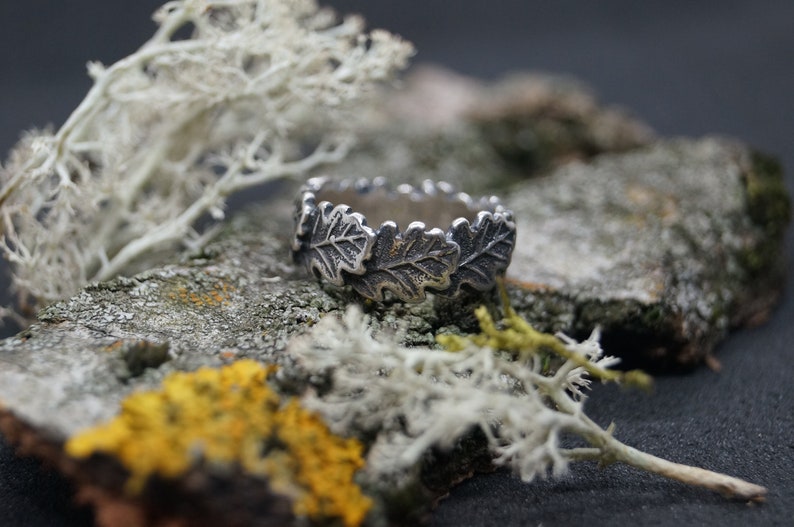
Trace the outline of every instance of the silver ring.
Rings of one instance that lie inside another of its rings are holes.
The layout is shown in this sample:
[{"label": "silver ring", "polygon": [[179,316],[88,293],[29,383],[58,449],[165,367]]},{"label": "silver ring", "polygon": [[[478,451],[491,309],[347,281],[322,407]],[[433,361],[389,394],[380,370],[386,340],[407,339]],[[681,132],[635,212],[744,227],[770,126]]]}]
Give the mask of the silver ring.
[{"label": "silver ring", "polygon": [[[467,287],[476,291],[487,291],[495,286],[496,278],[507,269],[515,242],[516,230],[512,212],[506,209],[495,196],[475,200],[466,194],[456,192],[448,183],[427,181],[419,188],[404,184],[391,191],[383,179],[334,182],[322,177],[309,180],[301,190],[296,204],[295,231],[291,246],[295,261],[304,265],[315,276],[337,286],[349,285],[364,298],[383,301],[387,290],[399,299],[410,302],[424,300],[427,291],[447,297],[454,297]],[[403,232],[398,225],[408,225]],[[372,229],[367,222],[380,227]]]}]

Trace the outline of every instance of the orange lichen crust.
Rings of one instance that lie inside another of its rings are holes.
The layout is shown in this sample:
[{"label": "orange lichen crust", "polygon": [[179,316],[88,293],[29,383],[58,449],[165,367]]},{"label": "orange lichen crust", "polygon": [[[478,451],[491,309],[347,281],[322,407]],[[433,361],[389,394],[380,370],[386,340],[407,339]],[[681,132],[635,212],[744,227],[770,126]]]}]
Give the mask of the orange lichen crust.
[{"label": "orange lichen crust", "polygon": [[172,300],[192,304],[198,307],[212,307],[225,306],[229,305],[235,288],[220,279],[210,287],[200,290],[192,290],[185,287],[180,287],[168,293],[168,297]]},{"label": "orange lichen crust", "polygon": [[140,494],[151,474],[173,479],[185,473],[193,464],[201,460],[211,464],[239,464],[246,473],[267,478],[272,491],[291,497],[295,515],[315,520],[335,518],[348,527],[362,523],[372,503],[352,480],[355,472],[363,466],[362,447],[358,441],[334,436],[319,418],[305,409],[294,399],[284,401],[267,385],[266,378],[276,367],[263,365],[251,360],[241,360],[219,369],[203,368],[191,373],[173,373],[165,379],[160,390],[133,393],[123,402],[120,414],[110,422],[87,430],[71,438],[66,444],[66,453],[77,458],[85,458],[95,453],[104,453],[116,457],[131,473],[125,489],[131,494]]}]

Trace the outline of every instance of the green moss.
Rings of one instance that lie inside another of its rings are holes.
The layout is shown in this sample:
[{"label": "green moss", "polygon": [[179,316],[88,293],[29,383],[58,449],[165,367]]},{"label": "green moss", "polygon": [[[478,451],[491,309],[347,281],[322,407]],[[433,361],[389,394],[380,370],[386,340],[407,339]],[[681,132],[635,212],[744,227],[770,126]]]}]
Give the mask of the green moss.
[{"label": "green moss", "polygon": [[753,221],[764,229],[767,235],[777,240],[782,236],[791,218],[791,204],[785,183],[782,166],[776,158],[754,151],[751,156],[752,165],[746,174],[746,186],[748,209],[749,214]]},{"label": "green moss", "polygon": [[745,173],[746,195],[748,213],[753,222],[763,233],[755,244],[749,246],[739,253],[739,259],[747,271],[747,281],[752,282],[760,277],[766,278],[773,272],[776,276],[781,274],[779,269],[782,258],[782,239],[791,217],[791,203],[785,184],[782,167],[777,160],[769,156],[756,152],[751,155],[752,165]]}]

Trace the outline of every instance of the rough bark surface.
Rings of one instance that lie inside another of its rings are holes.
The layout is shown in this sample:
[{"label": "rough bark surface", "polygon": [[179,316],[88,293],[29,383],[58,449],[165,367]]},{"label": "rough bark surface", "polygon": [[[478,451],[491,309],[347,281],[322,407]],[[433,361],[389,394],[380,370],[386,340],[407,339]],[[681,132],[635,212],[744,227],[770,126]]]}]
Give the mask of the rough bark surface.
[{"label": "rough bark surface", "polygon": [[[395,131],[378,124],[384,112],[368,117],[370,130],[381,130],[332,173],[356,178],[407,172],[418,179],[435,171],[468,189],[500,192],[517,217],[518,241],[507,276],[508,292],[517,311],[543,330],[585,335],[596,325],[603,326],[606,351],[653,368],[694,365],[706,357],[732,326],[763,319],[777,298],[783,274],[781,243],[790,208],[778,166],[739,143],[715,139],[655,141],[640,124],[599,109],[581,92],[543,80],[523,79],[524,89],[504,88],[507,98],[470,112],[472,102],[484,97],[483,86],[462,87],[467,102],[419,132],[408,111]],[[131,505],[113,490],[118,484],[98,485],[96,460],[80,465],[62,454],[62,441],[83,429],[116,416],[122,399],[136,389],[157,388],[167,373],[223,364],[244,357],[282,365],[287,377],[294,373],[297,390],[303,381],[284,350],[289,339],[359,299],[354,292],[318,283],[292,264],[289,252],[293,196],[282,194],[234,216],[216,240],[199,254],[183,255],[178,262],[129,277],[89,286],[76,296],[41,310],[36,325],[0,343],[0,430],[29,453],[46,458],[86,486],[83,496],[111,512]],[[419,304],[363,302],[377,333],[387,333],[409,345],[432,345],[438,332],[468,332],[477,328],[472,309],[482,303],[497,303],[493,294],[471,294],[457,300],[431,297]],[[576,123],[569,144],[552,152],[537,145],[554,143],[563,123]],[[474,457],[452,461],[444,455],[449,475],[449,484],[472,466]],[[526,143],[505,140],[529,126],[547,142]],[[429,153],[411,150],[418,143],[455,146]],[[218,501],[207,517],[222,517],[227,507]],[[400,158],[378,159],[387,144]],[[250,480],[239,477],[240,490],[250,488]],[[197,492],[215,492],[210,484]]]}]

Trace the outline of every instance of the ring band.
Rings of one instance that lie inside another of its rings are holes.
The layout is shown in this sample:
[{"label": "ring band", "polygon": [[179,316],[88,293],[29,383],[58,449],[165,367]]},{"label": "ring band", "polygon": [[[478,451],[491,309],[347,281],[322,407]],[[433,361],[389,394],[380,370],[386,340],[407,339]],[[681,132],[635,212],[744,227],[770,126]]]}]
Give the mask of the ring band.
[{"label": "ring band", "polygon": [[[424,300],[427,291],[453,298],[464,288],[485,292],[495,286],[497,276],[504,273],[510,262],[516,234],[512,212],[506,209],[495,196],[475,200],[463,193],[457,193],[448,183],[427,181],[419,188],[404,184],[391,191],[383,179],[334,182],[323,177],[311,179],[302,187],[296,205],[295,232],[291,246],[295,261],[302,264],[315,276],[337,286],[349,285],[364,298],[383,301],[387,290],[401,300],[410,302]],[[403,232],[397,225],[407,225]],[[380,227],[372,229],[367,222]]]}]

